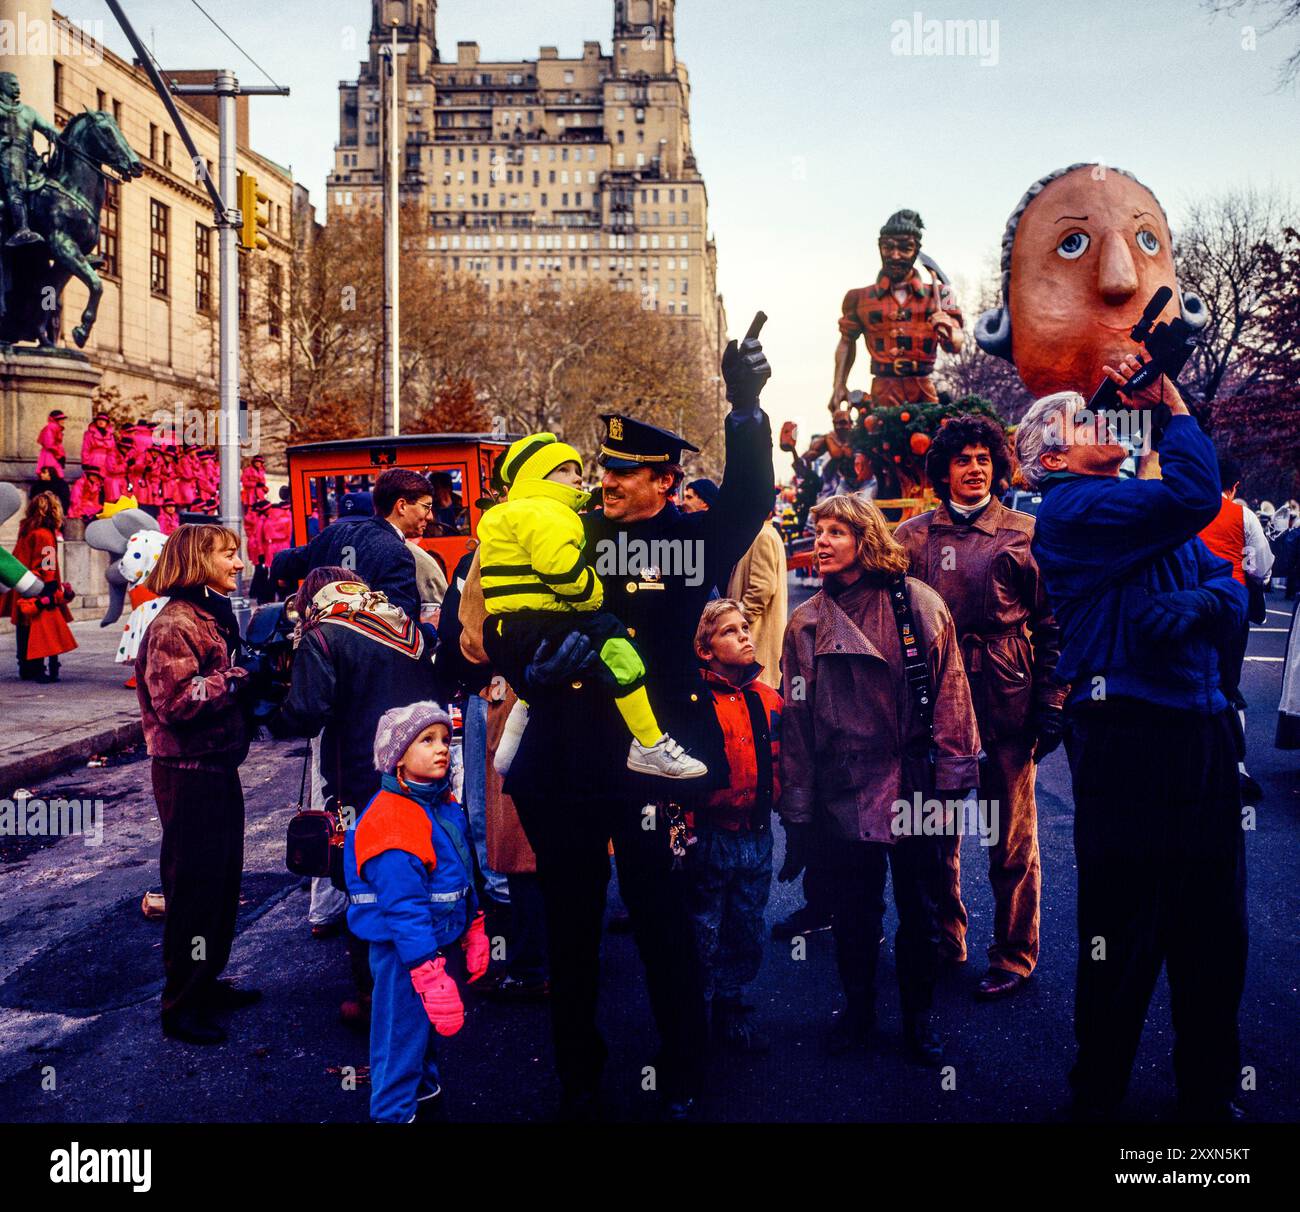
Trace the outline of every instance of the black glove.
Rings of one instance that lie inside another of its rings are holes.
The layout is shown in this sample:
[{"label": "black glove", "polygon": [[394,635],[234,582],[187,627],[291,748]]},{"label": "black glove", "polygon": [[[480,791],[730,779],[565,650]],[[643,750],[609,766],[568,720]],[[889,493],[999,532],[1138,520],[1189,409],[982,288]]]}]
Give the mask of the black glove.
[{"label": "black glove", "polygon": [[793,881],[806,869],[812,849],[812,825],[808,823],[785,822],[786,840],[785,858],[777,877],[779,882],[786,883]]},{"label": "black glove", "polygon": [[593,668],[599,658],[588,637],[577,631],[568,634],[558,646],[550,639],[543,640],[524,672],[523,697],[528,698],[538,691],[558,687],[573,681]]},{"label": "black glove", "polygon": [[1035,743],[1033,753],[1033,761],[1038,764],[1047,756],[1058,748],[1062,742],[1064,730],[1064,711],[1058,707],[1041,707],[1036,711],[1035,726]]},{"label": "black glove", "polygon": [[721,368],[726,387],[726,396],[735,411],[751,410],[757,408],[761,392],[772,372],[758,337],[766,317],[759,312],[743,342],[730,341],[724,352]]},{"label": "black glove", "polygon": [[1219,599],[1210,590],[1198,588],[1146,595],[1135,606],[1136,616],[1133,620],[1145,636],[1158,643],[1165,644],[1180,641],[1190,634],[1198,625],[1216,618],[1220,609]]}]

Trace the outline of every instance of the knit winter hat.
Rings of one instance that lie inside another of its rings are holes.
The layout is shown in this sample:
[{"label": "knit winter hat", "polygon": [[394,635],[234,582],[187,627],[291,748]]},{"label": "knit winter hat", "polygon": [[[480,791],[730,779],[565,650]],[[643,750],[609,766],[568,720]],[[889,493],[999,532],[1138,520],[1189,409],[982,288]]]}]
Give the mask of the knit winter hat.
[{"label": "knit winter hat", "polygon": [[512,445],[501,462],[501,479],[509,487],[523,480],[542,480],[566,462],[576,462],[581,469],[583,462],[582,456],[575,448],[557,440],[553,434],[539,433],[519,440]]},{"label": "knit winter hat", "polygon": [[450,716],[440,704],[432,701],[425,701],[389,710],[380,718],[374,742],[374,768],[381,773],[395,773],[408,748],[425,729],[434,724],[444,724],[450,734],[452,726]]},{"label": "knit winter hat", "polygon": [[686,485],[711,508],[717,504],[720,494],[720,487],[713,481],[707,478],[699,478]]},{"label": "knit winter hat", "polygon": [[923,222],[919,214],[913,210],[904,209],[898,211],[891,215],[879,232],[880,236],[914,236],[920,243],[924,226]]}]

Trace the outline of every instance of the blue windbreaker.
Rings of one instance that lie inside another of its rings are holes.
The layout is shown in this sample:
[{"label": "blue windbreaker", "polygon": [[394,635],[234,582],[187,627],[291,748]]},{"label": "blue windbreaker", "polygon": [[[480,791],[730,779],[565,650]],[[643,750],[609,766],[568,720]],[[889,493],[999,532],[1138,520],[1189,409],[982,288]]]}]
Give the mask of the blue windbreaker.
[{"label": "blue windbreaker", "polygon": [[[1247,590],[1232,578],[1231,564],[1212,555],[1196,535],[1217,515],[1221,502],[1215,447],[1190,415],[1171,418],[1160,447],[1161,480],[1147,480],[1071,475],[1051,477],[1045,485],[1032,545],[1063,638],[1056,676],[1073,686],[1069,702],[1126,696],[1165,706],[1211,714],[1227,707],[1219,686],[1219,647],[1246,622]],[[1224,604],[1216,624],[1176,644],[1156,644],[1142,632],[1143,603],[1148,594],[1201,587],[1213,591]]]}]

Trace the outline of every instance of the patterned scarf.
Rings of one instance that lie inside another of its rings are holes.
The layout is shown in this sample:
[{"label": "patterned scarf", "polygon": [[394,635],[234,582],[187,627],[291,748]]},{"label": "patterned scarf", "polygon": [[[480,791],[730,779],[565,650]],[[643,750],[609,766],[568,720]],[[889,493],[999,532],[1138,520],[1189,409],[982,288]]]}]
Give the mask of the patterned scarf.
[{"label": "patterned scarf", "polygon": [[294,645],[299,643],[304,632],[327,623],[348,627],[414,660],[419,660],[425,651],[425,640],[417,624],[399,608],[391,604],[383,593],[371,591],[359,582],[334,582],[322,588],[314,597],[305,619],[299,621],[295,630]]}]

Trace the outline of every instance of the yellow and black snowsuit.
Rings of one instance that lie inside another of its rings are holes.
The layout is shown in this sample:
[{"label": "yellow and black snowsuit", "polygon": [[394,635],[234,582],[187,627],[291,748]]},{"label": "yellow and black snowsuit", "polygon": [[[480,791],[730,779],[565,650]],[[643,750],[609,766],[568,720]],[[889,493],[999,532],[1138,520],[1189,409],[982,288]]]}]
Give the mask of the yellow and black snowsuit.
[{"label": "yellow and black snowsuit", "polygon": [[503,458],[503,479],[510,485],[508,501],[485,512],[478,525],[480,573],[487,618],[484,629],[484,647],[495,665],[513,669],[528,663],[541,640],[579,630],[593,641],[610,681],[616,687],[616,703],[632,735],[647,748],[663,737],[644,688],[645,667],[624,626],[613,614],[602,610],[603,585],[586,557],[584,528],[578,513],[588,502],[591,494],[545,478],[568,461],[583,464],[579,452],[548,434],[537,434],[515,443]]}]

